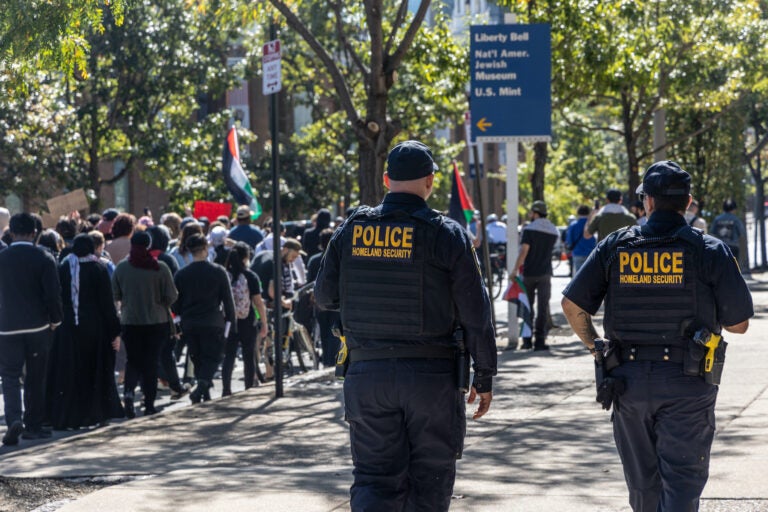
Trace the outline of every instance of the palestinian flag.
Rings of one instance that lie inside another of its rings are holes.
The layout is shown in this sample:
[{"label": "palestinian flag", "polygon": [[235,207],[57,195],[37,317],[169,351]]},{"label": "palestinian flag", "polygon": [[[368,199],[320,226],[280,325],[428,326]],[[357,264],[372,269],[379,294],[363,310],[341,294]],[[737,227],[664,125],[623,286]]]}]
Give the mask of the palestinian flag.
[{"label": "palestinian flag", "polygon": [[456,162],[454,160],[453,165],[453,174],[451,194],[449,208],[449,217],[459,222],[462,226],[466,228],[468,223],[472,221],[474,211],[474,207],[461,179]]},{"label": "palestinian flag", "polygon": [[248,205],[253,212],[252,219],[255,220],[261,215],[262,211],[261,206],[257,200],[246,175],[240,163],[239,151],[236,128],[233,126],[229,130],[224,144],[222,170],[225,183],[228,189],[239,205]]},{"label": "palestinian flag", "polygon": [[522,320],[520,326],[519,337],[528,338],[532,337],[532,313],[531,306],[529,302],[526,289],[520,276],[516,276],[514,280],[511,280],[509,285],[503,296],[503,299],[517,304],[517,317]]}]

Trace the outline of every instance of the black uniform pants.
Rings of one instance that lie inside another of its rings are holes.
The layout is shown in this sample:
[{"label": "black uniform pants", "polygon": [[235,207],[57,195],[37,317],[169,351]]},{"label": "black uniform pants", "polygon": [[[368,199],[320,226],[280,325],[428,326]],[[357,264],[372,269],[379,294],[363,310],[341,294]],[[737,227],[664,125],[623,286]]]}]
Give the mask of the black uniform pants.
[{"label": "black uniform pants", "polygon": [[635,512],[693,512],[698,510],[700,496],[708,478],[710,450],[715,430],[714,411],[718,387],[704,383],[702,378],[683,375],[681,365],[667,362],[628,362],[611,372],[611,376],[625,378],[626,391],[619,399],[619,407],[613,415],[614,437],[623,466],[629,493],[630,504]]},{"label": "black uniform pants", "polygon": [[48,328],[38,332],[0,336],[0,376],[2,382],[5,422],[10,427],[14,422],[22,420],[22,405],[21,380],[23,368],[26,364],[23,399],[24,405],[23,420],[26,430],[36,432],[41,429],[45,414],[45,394],[48,356],[52,339],[52,331]]},{"label": "black uniform pants", "polygon": [[455,463],[462,453],[466,424],[463,396],[457,389],[453,359],[388,359],[351,363],[344,381],[345,410],[350,429],[351,449],[354,467],[354,482],[351,488],[351,511],[444,511],[449,509],[455,476]]}]

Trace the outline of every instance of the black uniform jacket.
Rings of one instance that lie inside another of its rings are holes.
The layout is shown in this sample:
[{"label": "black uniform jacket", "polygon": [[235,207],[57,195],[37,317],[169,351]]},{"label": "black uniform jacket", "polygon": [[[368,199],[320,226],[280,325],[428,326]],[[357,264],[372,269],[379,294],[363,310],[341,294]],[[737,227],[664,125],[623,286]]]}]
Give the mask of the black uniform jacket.
[{"label": "black uniform jacket", "polygon": [[[437,236],[434,264],[448,270],[451,293],[450,301],[455,309],[459,324],[464,330],[465,345],[474,360],[475,386],[479,392],[490,391],[492,376],[496,374],[497,360],[494,329],[492,323],[489,297],[483,284],[475,254],[465,229],[450,218],[444,218]],[[323,257],[314,292],[317,305],[324,310],[338,310],[344,307],[343,299],[340,295],[341,231],[350,227],[347,222],[334,235]],[[404,193],[388,193],[381,204],[382,213],[400,210],[410,213],[429,207],[423,199],[415,195]],[[398,329],[397,321],[393,319],[392,326],[393,332]]]}]

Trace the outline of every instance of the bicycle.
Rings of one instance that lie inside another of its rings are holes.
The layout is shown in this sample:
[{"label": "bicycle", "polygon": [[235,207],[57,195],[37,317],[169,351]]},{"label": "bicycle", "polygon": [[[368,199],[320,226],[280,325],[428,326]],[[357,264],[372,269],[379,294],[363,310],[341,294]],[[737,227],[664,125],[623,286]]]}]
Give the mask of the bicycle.
[{"label": "bicycle", "polygon": [[491,278],[491,294],[493,299],[497,299],[501,294],[507,282],[506,277],[507,276],[506,263],[507,249],[506,244],[489,244],[489,254]]},{"label": "bicycle", "polygon": [[[297,322],[294,317],[294,310],[283,310],[281,317],[282,318],[281,327],[282,334],[281,353],[281,363],[286,372],[286,376],[301,372],[306,372],[310,369],[317,370],[319,366],[319,360],[312,338],[304,325]],[[267,315],[270,320],[268,334],[261,343],[261,349],[257,355],[257,369],[258,361],[265,360],[269,366],[274,365],[274,310],[268,307]],[[302,295],[312,292],[315,283],[310,283],[297,290],[291,300],[295,308]],[[261,381],[262,375],[259,367],[257,375]]]}]

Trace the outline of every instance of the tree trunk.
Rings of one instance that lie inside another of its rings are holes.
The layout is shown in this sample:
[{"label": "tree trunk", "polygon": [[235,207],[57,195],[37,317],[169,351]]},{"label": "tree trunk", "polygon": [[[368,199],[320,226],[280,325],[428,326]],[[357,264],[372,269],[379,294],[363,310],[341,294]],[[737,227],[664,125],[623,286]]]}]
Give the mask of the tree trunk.
[{"label": "tree trunk", "polygon": [[628,160],[628,189],[629,205],[636,201],[637,197],[635,192],[640,182],[638,173],[639,167],[637,141],[634,129],[634,121],[631,111],[631,100],[628,95],[622,94],[622,120],[625,146]]},{"label": "tree trunk", "polygon": [[[378,204],[379,195],[377,192],[377,183],[376,176],[378,173],[375,152],[369,143],[365,144],[360,144],[358,154],[359,160],[358,179],[360,194],[360,204],[371,206]],[[383,166],[381,171],[383,175]]]},{"label": "tree trunk", "polygon": [[387,153],[387,149],[381,150],[380,147],[387,148],[390,142],[379,141],[385,137],[378,137],[373,140],[369,139],[359,143],[359,164],[358,177],[360,193],[360,204],[372,206],[378,205],[385,193],[383,182],[383,176]]},{"label": "tree trunk", "polygon": [[371,74],[370,90],[372,91],[368,98],[365,124],[358,127],[356,131],[359,144],[359,160],[360,164],[359,173],[360,199],[361,203],[372,206],[378,204],[385,194],[383,177],[386,159],[392,141],[399,131],[399,127],[389,122],[387,116],[387,101],[389,90],[393,84],[387,82],[383,70],[378,74]]},{"label": "tree trunk", "polygon": [[89,209],[90,213],[98,213],[102,210],[101,197],[101,189],[102,185],[99,174],[98,165],[98,159],[96,156],[96,159],[91,161],[88,166],[88,181],[89,187],[95,192],[95,198],[90,203]]},{"label": "tree trunk", "polygon": [[87,174],[89,186],[94,192],[94,199],[90,204],[90,213],[97,213],[101,211],[101,183],[99,173],[99,145],[98,128],[99,124],[98,111],[94,104],[89,113],[91,118],[90,122],[91,130],[88,151],[89,158]]},{"label": "tree trunk", "polygon": [[531,177],[532,195],[533,200],[544,200],[545,169],[548,155],[548,142],[538,142],[534,144],[534,171]]}]

